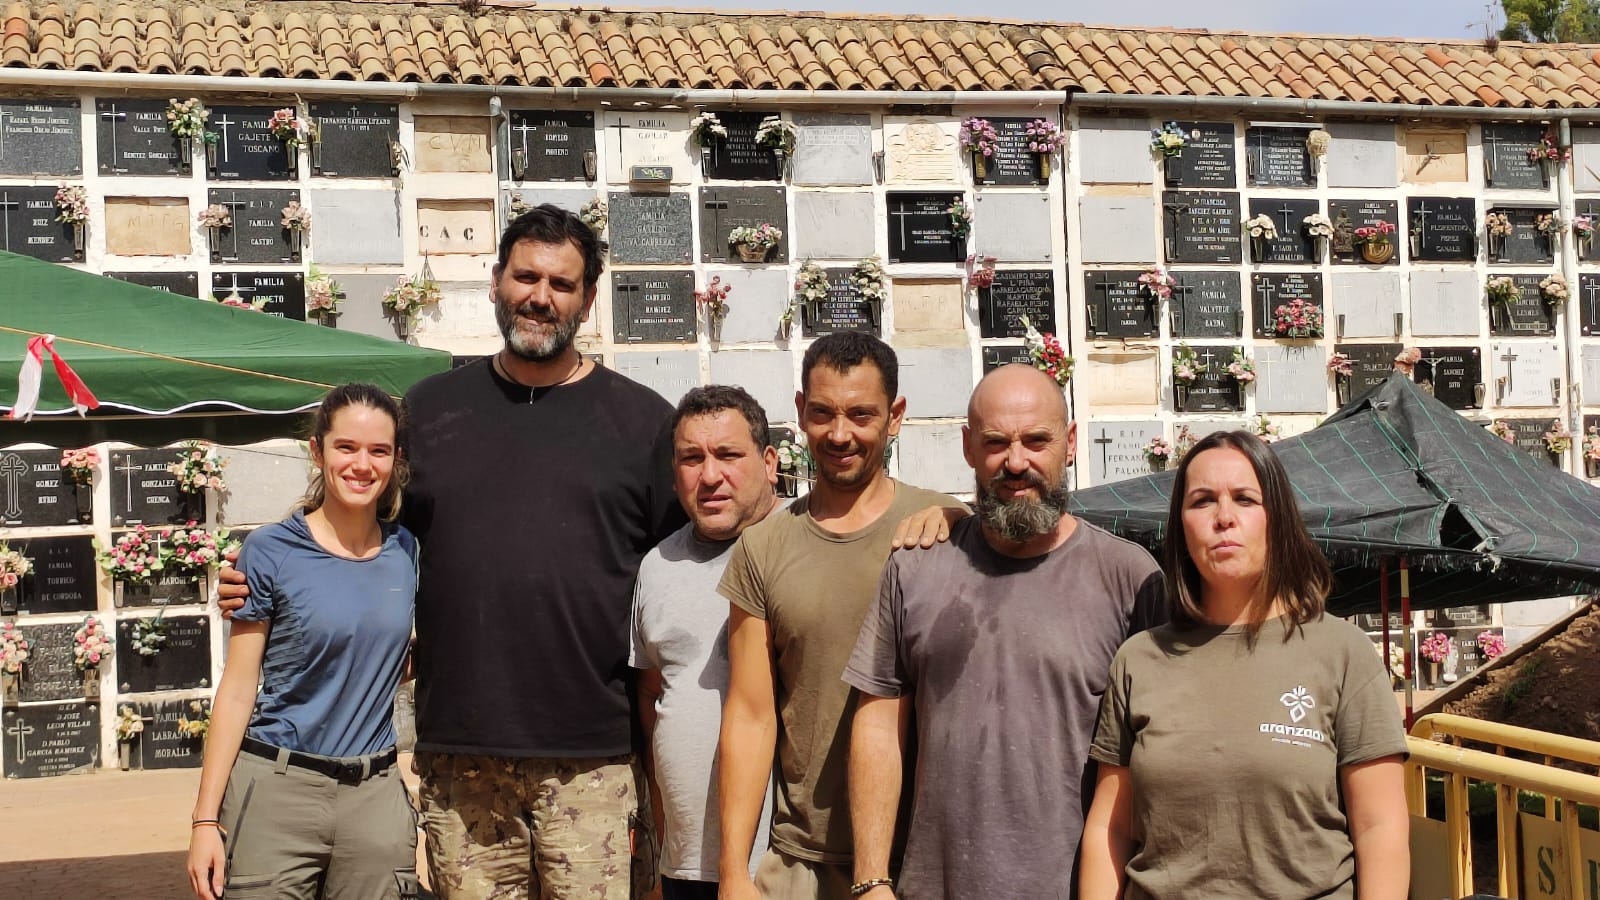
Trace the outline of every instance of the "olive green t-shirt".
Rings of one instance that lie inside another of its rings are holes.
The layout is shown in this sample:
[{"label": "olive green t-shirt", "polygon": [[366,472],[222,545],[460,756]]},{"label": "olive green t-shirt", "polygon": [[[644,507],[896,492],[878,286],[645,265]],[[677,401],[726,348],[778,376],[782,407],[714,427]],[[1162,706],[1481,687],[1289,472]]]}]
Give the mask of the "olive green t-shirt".
[{"label": "olive green t-shirt", "polygon": [[1242,629],[1162,626],[1132,637],[1116,655],[1090,755],[1101,762],[1129,767],[1132,781],[1132,830],[1136,848],[1127,868],[1127,900],[1209,897],[1354,898],[1355,863],[1338,778],[1340,768],[1406,752],[1405,738],[1388,677],[1367,636],[1346,621],[1326,616],[1308,623],[1284,641],[1283,619],[1266,622],[1252,646]]},{"label": "olive green t-shirt", "polygon": [[956,499],[895,481],[895,495],[889,509],[870,526],[845,535],[823,529],[809,514],[808,498],[800,498],[742,533],[717,590],[743,611],[768,623],[776,669],[777,751],[777,791],[770,839],[772,846],[795,858],[830,863],[850,862],[853,852],[846,783],[851,689],[841,678],[876,592],[897,524],[908,515],[931,506],[962,506]]}]

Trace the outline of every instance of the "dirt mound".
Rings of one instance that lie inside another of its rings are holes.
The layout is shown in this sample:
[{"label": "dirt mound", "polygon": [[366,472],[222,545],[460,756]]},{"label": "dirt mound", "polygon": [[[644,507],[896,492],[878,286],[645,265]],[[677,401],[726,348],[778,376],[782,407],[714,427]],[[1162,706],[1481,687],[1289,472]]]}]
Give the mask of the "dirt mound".
[{"label": "dirt mound", "polygon": [[1445,712],[1591,740],[1600,740],[1600,692],[1594,689],[1600,682],[1600,607],[1574,620],[1567,629],[1537,648],[1487,675],[1487,682],[1462,699],[1446,705]]}]

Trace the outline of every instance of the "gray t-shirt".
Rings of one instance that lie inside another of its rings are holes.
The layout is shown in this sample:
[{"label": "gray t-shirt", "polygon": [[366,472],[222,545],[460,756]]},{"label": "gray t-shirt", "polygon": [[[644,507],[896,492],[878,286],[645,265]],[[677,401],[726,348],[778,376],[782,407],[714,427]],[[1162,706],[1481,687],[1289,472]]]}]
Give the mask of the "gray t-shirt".
[{"label": "gray t-shirt", "polygon": [[[665,690],[656,703],[657,720],[651,743],[666,832],[663,838],[661,874],[682,880],[718,881],[719,833],[717,749],[721,712],[729,680],[728,636],[729,602],[716,591],[735,542],[707,542],[696,537],[690,524],[673,533],[643,558],[635,588],[629,664],[634,668],[660,670]],[[759,822],[752,858],[752,868],[766,848],[771,802],[770,793]]]},{"label": "gray t-shirt", "polygon": [[1356,897],[1354,852],[1341,799],[1339,768],[1406,752],[1405,738],[1387,674],[1367,637],[1350,623],[1327,615],[1286,636],[1281,618],[1265,623],[1252,645],[1242,628],[1159,627],[1129,641],[1117,654],[1091,754],[1098,761],[1129,767],[1132,784],[1131,828],[1138,847],[1127,865],[1127,898],[1263,897],[1283,899]]},{"label": "gray t-shirt", "polygon": [[885,568],[876,605],[868,615],[843,680],[869,695],[914,697],[917,749],[913,806],[897,896],[904,898],[1067,898],[1074,892],[1073,870],[1088,796],[1086,762],[1098,705],[1116,649],[1130,635],[1164,619],[1164,594],[1159,568],[1146,550],[1082,521],[1065,543],[1039,558],[1015,559],[996,553],[984,539],[976,517],[957,523],[948,544],[894,554]]}]

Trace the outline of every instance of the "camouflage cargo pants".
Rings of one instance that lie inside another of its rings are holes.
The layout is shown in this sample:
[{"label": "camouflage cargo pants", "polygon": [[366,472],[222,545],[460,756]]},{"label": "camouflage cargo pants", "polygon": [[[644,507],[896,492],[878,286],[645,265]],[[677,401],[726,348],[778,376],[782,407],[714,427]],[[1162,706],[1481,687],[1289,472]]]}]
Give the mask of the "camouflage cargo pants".
[{"label": "camouflage cargo pants", "polygon": [[[648,878],[655,861],[633,867],[629,825],[649,822],[648,814],[637,816],[644,777],[634,756],[599,758],[511,758],[417,752],[414,766],[421,779],[420,793],[431,887],[441,900],[628,900],[633,893],[635,867]],[[651,845],[647,834],[640,833],[640,847]]]}]

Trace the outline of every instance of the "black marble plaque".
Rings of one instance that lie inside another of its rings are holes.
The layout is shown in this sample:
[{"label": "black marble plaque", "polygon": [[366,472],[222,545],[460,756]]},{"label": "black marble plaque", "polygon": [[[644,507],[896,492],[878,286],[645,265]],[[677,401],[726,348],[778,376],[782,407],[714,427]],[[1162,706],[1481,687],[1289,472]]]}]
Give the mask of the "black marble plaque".
[{"label": "black marble plaque", "polygon": [[1187,138],[1187,145],[1178,156],[1163,158],[1166,186],[1178,188],[1237,188],[1237,178],[1235,152],[1235,126],[1230,123],[1198,122],[1177,122]]},{"label": "black marble plaque", "polygon": [[1490,238],[1491,262],[1513,264],[1527,264],[1548,263],[1553,261],[1553,243],[1551,239],[1537,230],[1536,219],[1540,214],[1551,214],[1555,211],[1549,208],[1495,207],[1490,212],[1504,214],[1512,227],[1511,235]]},{"label": "black marble plaque", "polygon": [[1097,336],[1120,337],[1148,337],[1158,332],[1159,301],[1143,291],[1137,281],[1143,270],[1102,270],[1084,273],[1084,299],[1087,306],[1086,319],[1090,334]]},{"label": "black marble plaque", "polygon": [[[202,738],[188,736],[179,730],[179,718],[195,719],[203,716],[203,711],[210,709],[210,701],[203,699],[180,699],[174,700],[131,704],[144,720],[144,729],[139,736],[131,754],[136,767],[147,770],[183,768],[196,768],[201,765],[205,743]],[[193,708],[192,703],[199,703],[202,709],[199,713]]]},{"label": "black marble plaque", "polygon": [[518,181],[577,182],[590,180],[588,170],[594,165],[595,145],[594,114],[589,111],[556,111],[512,110],[506,135],[509,151],[505,158],[509,163],[511,177]]},{"label": "black marble plaque", "polygon": [[1580,274],[1577,292],[1569,302],[1576,305],[1579,312],[1581,332],[1586,336],[1600,335],[1600,274]]},{"label": "black marble plaque", "polygon": [[318,130],[317,141],[311,146],[311,160],[314,174],[345,177],[391,177],[396,173],[392,147],[399,139],[398,105],[380,103],[324,102],[310,104],[309,113]]},{"label": "black marble plaque", "polygon": [[1510,275],[1518,290],[1517,298],[1508,303],[1490,303],[1490,334],[1500,336],[1545,336],[1555,334],[1555,321],[1549,307],[1544,303],[1538,283],[1546,276],[1534,274]]},{"label": "black marble plaque", "polygon": [[75,702],[7,708],[0,718],[0,743],[3,747],[3,764],[7,778],[47,777],[92,770],[98,763],[100,746],[100,712],[98,703]]},{"label": "black marble plaque", "polygon": [[208,164],[214,177],[220,180],[288,180],[294,178],[286,143],[271,133],[269,122],[277,107],[261,106],[218,106],[212,108],[208,128],[219,136],[215,145],[207,150]]},{"label": "black marble plaque", "polygon": [[1232,360],[1234,351],[1241,348],[1201,346],[1193,348],[1207,368],[1183,390],[1179,391],[1175,382],[1176,409],[1187,413],[1233,411],[1243,410],[1243,393],[1241,384],[1226,372],[1227,365]]},{"label": "black marble plaque", "polygon": [[1428,616],[1428,627],[1434,629],[1461,628],[1482,628],[1492,624],[1492,608],[1485,605],[1477,606],[1450,607],[1429,611]]},{"label": "black marble plaque", "polygon": [[1316,187],[1317,181],[1313,161],[1306,142],[1310,130],[1302,128],[1259,126],[1247,128],[1246,145],[1248,180],[1250,185],[1293,187]]},{"label": "black marble plaque", "polygon": [[788,262],[789,234],[785,190],[780,187],[702,187],[699,192],[700,210],[700,236],[703,262],[737,262],[740,258],[728,239],[733,228],[771,224],[784,231],[784,236],[765,258],[768,263],[784,263]]},{"label": "black marble plaque", "polygon": [[300,257],[292,248],[290,231],[282,225],[283,210],[290,202],[300,202],[300,191],[293,189],[225,189],[211,189],[208,193],[208,205],[224,205],[232,212],[232,226],[221,230],[219,244],[222,263],[292,263]]},{"label": "black marble plaque", "polygon": [[1455,410],[1481,409],[1483,379],[1480,348],[1471,346],[1421,347],[1421,357],[1413,370],[1413,380],[1438,400]]},{"label": "black marble plaque", "polygon": [[876,335],[880,333],[880,318],[874,304],[862,298],[848,280],[854,270],[850,268],[824,269],[829,287],[827,297],[812,308],[802,304],[801,313],[804,337],[812,337],[839,331],[862,331]]},{"label": "black marble plaque", "polygon": [[54,198],[57,189],[45,186],[32,187],[0,186],[0,250],[51,262],[72,262],[75,258],[72,226],[56,221],[58,211]]},{"label": "black marble plaque", "polygon": [[[205,598],[205,583],[202,575],[186,572],[172,572],[152,581],[135,585],[114,584],[114,590],[121,592],[116,601],[118,606],[128,608],[196,604],[203,602]],[[122,533],[113,532],[113,541]],[[155,537],[155,543],[160,544],[162,539]]]},{"label": "black marble plaque", "polygon": [[1278,335],[1275,328],[1275,312],[1280,306],[1298,299],[1319,307],[1324,307],[1322,276],[1318,273],[1293,272],[1289,273],[1257,273],[1251,276],[1252,294],[1252,304],[1256,335],[1264,337],[1288,337]]},{"label": "black marble plaque", "polygon": [[1413,197],[1408,199],[1408,232],[1412,260],[1457,261],[1471,261],[1476,260],[1478,233],[1474,199],[1470,198]]},{"label": "black marble plaque", "polygon": [[1495,188],[1524,189],[1544,189],[1549,186],[1541,163],[1529,158],[1528,152],[1538,147],[1544,128],[1540,125],[1499,125],[1483,124],[1482,129],[1482,151],[1486,185]]},{"label": "black marble plaque", "polygon": [[1023,337],[1027,331],[1021,320],[1026,316],[1038,331],[1052,333],[1057,332],[1053,272],[1049,270],[996,270],[992,286],[979,290],[980,322],[981,338],[1010,338]]},{"label": "black marble plaque", "polygon": [[[1350,621],[1365,632],[1377,632],[1380,640],[1385,618],[1380,614],[1359,614],[1351,617]],[[1396,610],[1391,610],[1388,615],[1391,638],[1391,644],[1397,643],[1403,624],[1402,614]]]},{"label": "black marble plaque", "polygon": [[94,611],[97,607],[98,574],[92,536],[88,535],[31,538],[19,542],[23,551],[33,562],[34,572],[30,577],[31,589],[22,592],[19,612],[26,614],[41,614]]},{"label": "black marble plaque", "polygon": [[1265,255],[1252,261],[1274,263],[1317,263],[1314,241],[1307,233],[1303,224],[1304,218],[1320,211],[1318,201],[1275,198],[1260,198],[1249,201],[1249,218],[1264,214],[1274,223],[1279,236],[1265,242]]},{"label": "black marble plaque", "polygon": [[266,301],[263,313],[299,321],[306,321],[304,273],[294,271],[213,271],[212,276],[212,293],[220,299],[236,295],[247,302]]},{"label": "black marble plaque", "polygon": [[1163,229],[1166,257],[1169,262],[1228,264],[1241,262],[1242,239],[1239,197],[1236,193],[1213,191],[1165,191],[1163,195]]},{"label": "black marble plaque", "polygon": [[20,698],[21,702],[51,701],[83,698],[83,675],[76,667],[74,653],[74,634],[80,623],[73,623],[23,626],[19,628],[23,637],[32,644],[20,685]]},{"label": "black marble plaque", "polygon": [[[689,272],[654,272],[625,271],[612,273],[613,309],[615,339],[620,343],[653,343],[692,342],[696,340],[697,313],[694,295],[694,275]],[[731,294],[729,303],[738,303],[739,297]]]},{"label": "black marble plaque", "polygon": [[136,618],[120,619],[116,626],[118,687],[120,693],[137,693],[210,687],[211,683],[210,620],[203,616],[164,616],[162,620],[167,638],[159,652],[148,656],[141,655],[132,647],[132,637]]},{"label": "black marble plaque", "polygon": [[706,169],[709,178],[727,180],[752,181],[778,181],[779,173],[776,157],[770,148],[759,146],[756,142],[756,134],[762,121],[776,112],[717,111],[716,115],[728,133],[726,138],[714,142],[701,152],[708,154]]},{"label": "black marble plaque", "polygon": [[608,210],[611,260],[615,263],[649,263],[686,264],[692,262],[693,234],[689,194],[683,193],[654,194],[613,191],[609,193]]},{"label": "black marble plaque", "polygon": [[76,176],[82,173],[80,103],[76,100],[30,99],[0,101],[0,174],[28,176]]},{"label": "black marble plaque", "polygon": [[1387,222],[1397,229],[1389,237],[1394,252],[1383,265],[1398,266],[1400,259],[1400,247],[1404,238],[1404,230],[1401,226],[1397,200],[1330,200],[1328,214],[1336,229],[1342,226],[1341,215],[1351,231],[1352,246],[1347,250],[1340,249],[1337,241],[1330,242],[1330,259],[1336,264],[1373,264],[1361,255],[1361,246],[1354,243],[1354,230],[1364,227],[1375,227],[1381,222]]},{"label": "black marble plaque", "polygon": [[1512,445],[1537,460],[1553,467],[1559,466],[1557,460],[1550,452],[1543,436],[1552,424],[1551,418],[1507,418],[1501,420],[1509,426],[1514,436]]},{"label": "black marble plaque", "polygon": [[[98,170],[101,175],[175,175],[181,172],[179,139],[169,132],[166,116],[167,100],[96,99],[96,122],[98,153]],[[196,152],[201,153],[197,141]]]},{"label": "black marble plaque", "polygon": [[1394,371],[1394,359],[1404,347],[1398,343],[1378,344],[1338,344],[1334,349],[1350,358],[1353,371],[1350,377],[1348,400],[1353,400],[1375,387],[1384,383]]},{"label": "black marble plaque", "polygon": [[1173,335],[1179,337],[1241,337],[1243,328],[1242,276],[1236,271],[1219,272],[1183,271],[1172,273],[1180,280],[1170,302]]},{"label": "black marble plaque", "polygon": [[59,450],[28,450],[0,449],[0,524],[8,526],[44,526],[78,524],[78,513],[73,485],[61,476],[59,465],[61,454]]},{"label": "black marble plaque", "polygon": [[948,209],[963,198],[960,193],[936,192],[932,193],[890,193],[887,198],[888,214],[889,262],[960,262],[966,255],[966,238],[957,238]]},{"label": "black marble plaque", "polygon": [[1030,140],[1026,132],[1027,126],[1033,118],[999,117],[990,117],[986,120],[995,128],[998,139],[994,152],[986,159],[986,177],[974,179],[977,183],[988,185],[1031,185],[1045,183],[1040,175],[1037,155],[1028,149]]},{"label": "black marble plaque", "polygon": [[1031,358],[1025,346],[1008,346],[988,346],[982,348],[982,369],[985,374],[1004,365],[1013,363],[1032,364]]},{"label": "black marble plaque", "polygon": [[105,272],[103,276],[156,289],[194,298],[199,298],[198,275],[194,272]]},{"label": "black marble plaque", "polygon": [[180,452],[174,448],[138,450],[117,450],[112,452],[110,463],[111,511],[114,525],[158,524],[181,523],[187,521],[183,494],[178,491],[176,478],[167,467],[179,460]]}]

